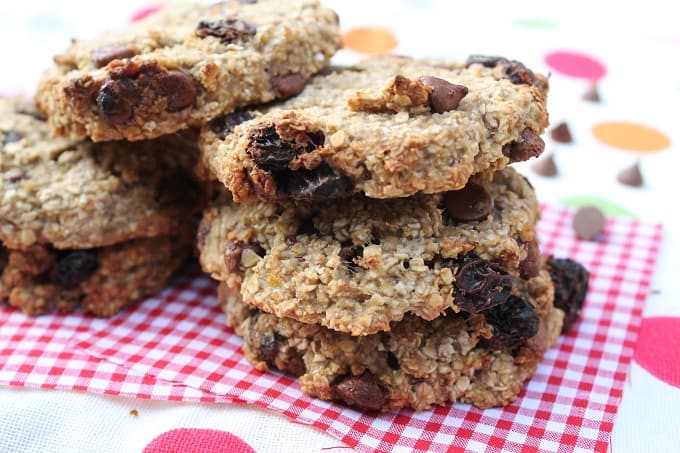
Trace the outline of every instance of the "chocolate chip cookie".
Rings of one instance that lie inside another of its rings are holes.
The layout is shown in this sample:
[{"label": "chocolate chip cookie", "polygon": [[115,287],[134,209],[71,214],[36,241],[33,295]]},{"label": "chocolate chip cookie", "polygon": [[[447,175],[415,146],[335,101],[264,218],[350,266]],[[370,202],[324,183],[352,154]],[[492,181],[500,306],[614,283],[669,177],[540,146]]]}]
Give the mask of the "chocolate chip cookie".
[{"label": "chocolate chip cookie", "polygon": [[240,1],[230,0],[211,5],[174,3],[168,5],[161,11],[123,31],[103,34],[93,39],[73,41],[71,48],[54,58],[56,66],[47,71],[40,84],[36,99],[40,110],[46,114],[57,135],[78,138],[88,136],[97,141],[122,139],[135,140],[154,138],[192,126],[200,126],[208,120],[244,106],[292,96],[299,93],[310,76],[324,67],[341,44],[337,15],[314,0],[276,0]]},{"label": "chocolate chip cookie", "polygon": [[299,95],[283,103],[260,109],[242,110],[215,119],[202,129],[200,144],[204,162],[233,194],[235,201],[281,201],[287,199],[316,202],[362,193],[371,198],[391,198],[461,189],[474,173],[498,171],[509,163],[540,155],[545,146],[540,136],[549,122],[546,108],[547,80],[518,62],[496,57],[474,57],[464,64],[386,56],[354,67],[336,68],[314,78]]},{"label": "chocolate chip cookie", "polygon": [[80,304],[87,311],[100,316],[109,316],[128,303],[159,290],[168,277],[191,251],[192,221],[202,205],[203,193],[190,174],[195,162],[195,143],[185,136],[171,135],[158,140],[135,143],[120,142],[98,143],[50,137],[49,127],[29,101],[0,99],[0,265],[0,299],[33,315],[56,309],[67,312]]},{"label": "chocolate chip cookie", "polygon": [[445,315],[430,321],[408,314],[400,321],[393,323],[391,331],[365,336],[355,337],[316,325],[301,323],[288,318],[280,318],[243,304],[240,294],[221,284],[218,297],[227,315],[227,321],[244,339],[243,349],[247,359],[259,370],[276,369],[298,376],[302,391],[318,398],[339,401],[362,410],[383,411],[400,408],[421,410],[455,401],[470,403],[481,408],[508,404],[516,399],[524,382],[532,376],[545,351],[554,343],[562,328],[563,312],[552,307],[552,288],[548,291],[546,303],[539,314],[533,297],[546,298],[544,284],[535,280],[550,281],[546,271],[541,271],[541,276],[527,281],[523,289],[504,304],[476,313],[446,311]]},{"label": "chocolate chip cookie", "polygon": [[[536,242],[535,224],[539,216],[539,208],[533,190],[526,180],[512,169],[507,168],[487,176],[475,176],[462,190],[399,199],[377,200],[360,196],[324,203],[289,201],[278,204],[260,203],[237,204],[224,199],[206,211],[198,233],[198,245],[203,269],[235,291],[240,291],[246,303],[267,312],[357,335],[365,335],[388,330],[392,322],[401,320],[408,312],[429,321],[449,310],[474,314],[505,303],[525,280],[539,275],[541,259]],[[540,303],[536,310],[542,315],[549,311],[549,305]],[[553,288],[549,278],[543,286]]]}]

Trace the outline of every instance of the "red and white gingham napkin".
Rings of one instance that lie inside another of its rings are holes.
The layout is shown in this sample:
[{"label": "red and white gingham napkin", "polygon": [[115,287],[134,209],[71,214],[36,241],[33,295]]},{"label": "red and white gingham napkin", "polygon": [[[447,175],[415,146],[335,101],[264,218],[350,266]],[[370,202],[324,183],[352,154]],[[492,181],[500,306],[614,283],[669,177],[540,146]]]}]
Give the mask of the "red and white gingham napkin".
[{"label": "red and white gingham napkin", "polygon": [[299,423],[315,425],[360,451],[459,451],[606,451],[641,319],[641,315],[662,236],[662,226],[621,219],[608,219],[605,232],[598,242],[578,241],[570,230],[572,211],[545,205],[539,231],[543,253],[576,258],[591,271],[590,289],[580,324],[548,352],[537,373],[514,404],[504,408],[481,410],[457,403],[418,414],[407,410],[381,415],[368,415],[331,403],[304,396],[294,380],[279,373],[259,373],[246,362],[240,350],[241,340],[226,326],[215,296],[215,284],[193,268],[178,278],[162,293],[107,321],[74,314],[29,318],[4,306],[0,308],[0,385],[81,390],[129,397],[187,401],[252,403],[281,412]]}]

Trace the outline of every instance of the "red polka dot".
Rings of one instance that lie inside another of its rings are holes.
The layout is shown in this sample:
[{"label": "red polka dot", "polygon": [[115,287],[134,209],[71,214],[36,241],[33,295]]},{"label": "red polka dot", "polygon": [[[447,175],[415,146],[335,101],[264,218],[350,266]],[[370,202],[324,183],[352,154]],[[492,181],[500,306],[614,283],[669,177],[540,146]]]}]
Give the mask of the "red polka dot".
[{"label": "red polka dot", "polygon": [[178,428],[166,432],[158,436],[147,445],[142,453],[162,453],[173,452],[196,453],[256,453],[252,447],[240,438],[228,432],[210,429]]},{"label": "red polka dot", "polygon": [[643,320],[634,356],[636,362],[657,378],[675,387],[680,387],[680,335],[680,317],[650,317]]},{"label": "red polka dot", "polygon": [[589,56],[580,53],[569,51],[554,51],[546,55],[545,62],[554,70],[562,74],[574,77],[592,80],[596,80],[605,75],[606,71],[604,64]]},{"label": "red polka dot", "polygon": [[130,22],[136,22],[146,18],[149,16],[162,9],[164,5],[162,4],[150,4],[139,9],[134,12],[130,17]]}]

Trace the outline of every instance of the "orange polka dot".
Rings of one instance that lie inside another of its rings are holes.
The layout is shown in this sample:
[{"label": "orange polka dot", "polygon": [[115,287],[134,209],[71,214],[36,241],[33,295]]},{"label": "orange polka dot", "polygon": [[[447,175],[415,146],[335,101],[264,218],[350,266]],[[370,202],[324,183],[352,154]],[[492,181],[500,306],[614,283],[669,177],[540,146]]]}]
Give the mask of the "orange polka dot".
[{"label": "orange polka dot", "polygon": [[662,150],[670,146],[671,140],[663,133],[653,128],[639,124],[627,122],[604,122],[595,125],[592,130],[596,138],[602,142],[608,145],[625,150],[639,152],[653,152]]},{"label": "orange polka dot", "polygon": [[388,52],[396,47],[398,43],[396,38],[390,30],[373,27],[358,27],[349,30],[344,34],[343,39],[344,47],[359,53],[372,54],[376,54]]}]

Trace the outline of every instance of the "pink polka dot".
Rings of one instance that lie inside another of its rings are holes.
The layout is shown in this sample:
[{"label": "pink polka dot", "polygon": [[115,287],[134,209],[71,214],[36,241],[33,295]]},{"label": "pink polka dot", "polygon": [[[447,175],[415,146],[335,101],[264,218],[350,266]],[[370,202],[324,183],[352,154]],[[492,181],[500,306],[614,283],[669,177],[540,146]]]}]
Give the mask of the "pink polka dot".
[{"label": "pink polka dot", "polygon": [[149,16],[162,9],[164,5],[162,4],[150,4],[139,9],[134,12],[130,17],[130,22],[136,22],[146,18]]},{"label": "pink polka dot", "polygon": [[657,378],[675,387],[680,387],[680,362],[678,354],[680,350],[680,317],[650,317],[643,320],[634,356],[636,362]]},{"label": "pink polka dot", "polygon": [[548,53],[545,57],[545,62],[554,70],[562,74],[574,77],[592,80],[596,80],[605,75],[606,71],[604,64],[587,55],[571,51],[555,51]]},{"label": "pink polka dot", "polygon": [[256,453],[252,447],[240,438],[228,432],[210,429],[178,428],[166,432],[156,437],[144,448],[143,453],[161,453],[174,452],[197,453]]}]

